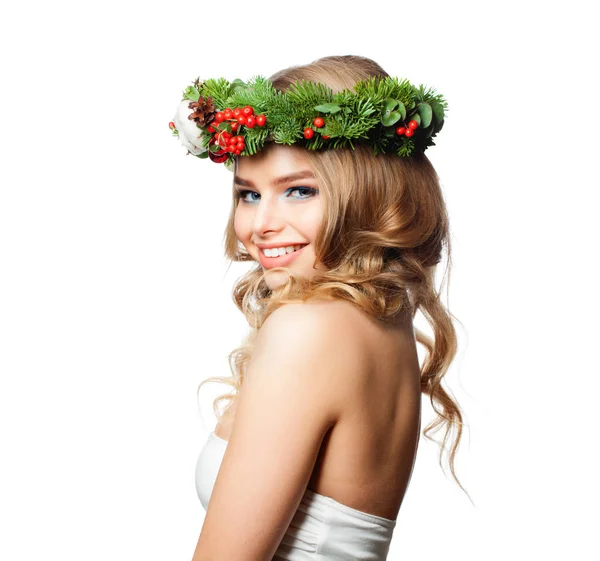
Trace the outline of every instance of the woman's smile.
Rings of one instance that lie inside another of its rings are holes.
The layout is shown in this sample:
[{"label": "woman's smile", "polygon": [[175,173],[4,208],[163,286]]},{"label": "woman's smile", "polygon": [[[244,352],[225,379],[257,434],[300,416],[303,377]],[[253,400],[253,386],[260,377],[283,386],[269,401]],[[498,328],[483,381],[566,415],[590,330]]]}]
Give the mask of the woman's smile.
[{"label": "woman's smile", "polygon": [[[303,244],[301,245],[285,247],[283,254],[280,247],[277,256],[274,256],[277,248],[263,250],[259,248],[259,260],[262,266],[267,269],[275,267],[281,267],[286,266],[290,263],[302,253],[302,251],[307,244]],[[269,256],[265,253],[269,253]],[[293,248],[289,251],[287,250]]]}]

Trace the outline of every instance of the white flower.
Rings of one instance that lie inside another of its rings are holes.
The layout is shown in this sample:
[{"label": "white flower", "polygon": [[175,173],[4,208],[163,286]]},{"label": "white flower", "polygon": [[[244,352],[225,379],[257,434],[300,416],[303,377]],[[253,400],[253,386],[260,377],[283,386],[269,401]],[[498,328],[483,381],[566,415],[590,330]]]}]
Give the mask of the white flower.
[{"label": "white flower", "polygon": [[197,125],[196,121],[188,119],[189,115],[194,112],[189,106],[190,100],[182,100],[178,107],[175,116],[173,119],[180,139],[183,145],[194,155],[200,155],[208,150],[202,146],[203,131]]}]

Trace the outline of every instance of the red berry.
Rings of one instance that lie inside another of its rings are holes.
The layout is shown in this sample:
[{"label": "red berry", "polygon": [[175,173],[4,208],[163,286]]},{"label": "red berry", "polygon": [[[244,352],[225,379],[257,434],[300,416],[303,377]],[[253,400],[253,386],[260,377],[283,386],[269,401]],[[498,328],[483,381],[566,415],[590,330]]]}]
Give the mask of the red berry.
[{"label": "red berry", "polygon": [[252,107],[250,106],[245,106],[243,109],[243,115],[247,117],[254,114],[254,111]]},{"label": "red berry", "polygon": [[256,123],[259,127],[263,127],[266,123],[266,116],[262,115],[258,115],[257,117],[256,115]]},{"label": "red berry", "polygon": [[313,123],[315,127],[320,128],[324,126],[324,119],[320,117],[318,117],[314,119]]},{"label": "red berry", "polygon": [[311,139],[314,135],[314,130],[311,128],[306,128],[304,131],[304,138],[307,139]]},{"label": "red berry", "polygon": [[233,112],[231,109],[227,108],[223,113],[224,113],[224,116],[225,120],[229,120],[233,118]]},{"label": "red berry", "polygon": [[414,134],[414,129],[409,128],[409,129],[406,130],[405,135],[407,137],[412,137]]},{"label": "red berry", "polygon": [[326,140],[330,139],[330,136],[323,135],[322,138]]},{"label": "red berry", "polygon": [[246,126],[249,128],[254,128],[254,127],[256,123],[256,119],[253,115],[249,115],[246,119]]},{"label": "red berry", "polygon": [[236,132],[237,131],[239,127],[239,123],[237,122],[233,122],[230,124],[232,132]]},{"label": "red berry", "polygon": [[242,150],[238,149],[236,149],[234,153],[235,153],[236,156],[239,156],[240,155]]},{"label": "red berry", "polygon": [[245,140],[243,136],[239,135],[234,137],[233,136],[233,140],[237,143],[241,142],[245,142]]},{"label": "red berry", "polygon": [[221,122],[225,120],[225,116],[223,112],[217,112],[215,115],[215,120],[220,123]]},{"label": "red berry", "polygon": [[233,115],[236,119],[237,118],[242,114],[242,110],[243,109],[237,108],[233,110]]},{"label": "red berry", "polygon": [[[218,163],[222,163],[229,157],[226,150],[221,149],[216,152],[213,152],[209,150],[208,154],[211,161]],[[210,145],[218,144],[216,136],[210,141]]]},{"label": "red berry", "polygon": [[241,125],[246,125],[247,120],[245,116],[244,115],[240,115],[237,119],[237,122]]},{"label": "red berry", "polygon": [[401,136],[405,134],[407,129],[404,127],[397,127],[396,130],[396,134]]},{"label": "red berry", "polygon": [[172,130],[176,128],[176,126],[174,122],[169,122],[169,128]]},{"label": "red berry", "polygon": [[210,125],[207,129],[207,130],[209,133],[213,133],[216,132],[214,128],[211,126]]},{"label": "red berry", "polygon": [[221,163],[225,162],[228,158],[228,155],[226,151],[223,151],[218,153],[214,153],[209,151],[209,157],[213,162],[217,163]]},{"label": "red berry", "polygon": [[411,120],[408,124],[408,128],[414,131],[419,125],[417,121],[415,120]]}]

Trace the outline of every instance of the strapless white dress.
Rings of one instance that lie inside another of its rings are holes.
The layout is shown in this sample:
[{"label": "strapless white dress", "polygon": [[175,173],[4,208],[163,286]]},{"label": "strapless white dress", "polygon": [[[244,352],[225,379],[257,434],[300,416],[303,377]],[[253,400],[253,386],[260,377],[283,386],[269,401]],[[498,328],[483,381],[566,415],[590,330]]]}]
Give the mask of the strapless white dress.
[{"label": "strapless white dress", "polygon": [[[275,561],[384,561],[387,557],[396,521],[363,512],[342,504],[330,498],[307,489],[273,559]],[[195,478],[197,493],[203,507],[207,510],[212,491],[223,459],[228,442],[211,432],[200,453],[196,467]]]}]

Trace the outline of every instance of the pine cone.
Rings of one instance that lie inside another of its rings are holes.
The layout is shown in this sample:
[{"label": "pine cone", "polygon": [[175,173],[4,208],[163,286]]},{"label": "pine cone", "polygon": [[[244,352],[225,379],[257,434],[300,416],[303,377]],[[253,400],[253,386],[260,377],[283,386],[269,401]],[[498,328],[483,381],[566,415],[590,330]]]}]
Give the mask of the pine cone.
[{"label": "pine cone", "polygon": [[204,96],[200,96],[197,102],[190,102],[188,108],[195,110],[187,119],[196,121],[197,125],[200,127],[208,127],[214,119],[217,111],[214,105],[211,96],[205,99]]}]

